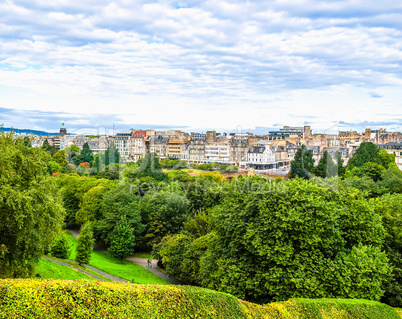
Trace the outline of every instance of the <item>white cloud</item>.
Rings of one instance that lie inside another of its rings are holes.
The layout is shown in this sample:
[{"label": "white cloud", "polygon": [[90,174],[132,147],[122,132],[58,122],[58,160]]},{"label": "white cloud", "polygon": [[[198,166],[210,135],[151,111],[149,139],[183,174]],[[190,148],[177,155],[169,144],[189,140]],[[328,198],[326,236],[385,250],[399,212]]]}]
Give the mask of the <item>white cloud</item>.
[{"label": "white cloud", "polygon": [[[25,108],[41,107],[54,110],[67,108],[74,113],[85,107],[90,112],[111,113],[109,105],[113,103],[113,113],[124,115],[133,104],[139,111],[135,115],[161,122],[188,124],[194,127],[231,126],[268,126],[278,122],[277,117],[283,118],[282,123],[297,121],[289,116],[303,107],[306,116],[320,116],[323,122],[334,117],[333,112],[338,111],[340,120],[346,111],[349,117],[361,117],[363,109],[368,111],[367,118],[376,117],[381,104],[386,100],[390,109],[400,107],[399,87],[402,83],[402,56],[401,29],[402,5],[389,0],[380,3],[373,1],[315,1],[311,0],[263,2],[255,1],[225,1],[187,2],[185,8],[180,1],[90,1],[8,1],[0,4],[0,86],[14,92],[0,98],[0,107]],[[27,100],[17,92],[30,92]],[[323,111],[323,105],[332,109],[330,113]]]}]

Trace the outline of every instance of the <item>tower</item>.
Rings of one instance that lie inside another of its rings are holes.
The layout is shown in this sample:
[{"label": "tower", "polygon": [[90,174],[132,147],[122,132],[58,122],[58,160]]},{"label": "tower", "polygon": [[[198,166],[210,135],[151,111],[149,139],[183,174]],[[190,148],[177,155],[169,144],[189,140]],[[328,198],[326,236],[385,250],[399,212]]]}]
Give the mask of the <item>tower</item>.
[{"label": "tower", "polygon": [[67,131],[65,126],[63,122],[60,128],[60,136],[62,136],[67,135]]}]

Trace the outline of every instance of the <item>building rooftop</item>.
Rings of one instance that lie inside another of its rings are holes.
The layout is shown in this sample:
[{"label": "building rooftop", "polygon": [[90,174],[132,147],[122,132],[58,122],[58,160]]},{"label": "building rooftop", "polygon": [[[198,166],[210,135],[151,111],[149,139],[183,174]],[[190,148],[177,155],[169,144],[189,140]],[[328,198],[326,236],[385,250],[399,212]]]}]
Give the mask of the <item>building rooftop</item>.
[{"label": "building rooftop", "polygon": [[253,146],[255,147],[251,147],[251,150],[250,148],[249,153],[260,153],[258,154],[264,153],[264,152],[266,148],[265,146]]}]

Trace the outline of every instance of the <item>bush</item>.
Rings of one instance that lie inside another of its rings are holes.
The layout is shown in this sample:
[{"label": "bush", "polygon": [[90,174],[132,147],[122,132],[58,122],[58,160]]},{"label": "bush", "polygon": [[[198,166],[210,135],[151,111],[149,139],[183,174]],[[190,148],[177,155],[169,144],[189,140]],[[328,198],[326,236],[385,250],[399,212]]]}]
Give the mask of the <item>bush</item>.
[{"label": "bush", "polygon": [[54,257],[62,259],[68,259],[70,254],[70,247],[68,242],[64,234],[63,235],[56,239],[51,249],[51,253]]},{"label": "bush", "polygon": [[89,264],[93,250],[93,246],[92,245],[94,244],[93,233],[90,224],[87,223],[81,227],[81,231],[79,236],[78,237],[78,242],[77,247],[76,256],[75,260],[81,265],[85,264]]},{"label": "bush", "polygon": [[285,318],[293,319],[304,318],[345,318],[394,319],[400,318],[395,309],[381,303],[362,300],[337,300],[325,299],[319,300],[297,299],[281,303],[275,303],[262,306],[242,301],[230,295],[196,287],[184,286],[140,285],[125,283],[103,283],[87,281],[47,280],[7,280],[0,280],[0,300],[1,318],[29,318],[39,318],[46,314],[46,318],[190,318]]}]

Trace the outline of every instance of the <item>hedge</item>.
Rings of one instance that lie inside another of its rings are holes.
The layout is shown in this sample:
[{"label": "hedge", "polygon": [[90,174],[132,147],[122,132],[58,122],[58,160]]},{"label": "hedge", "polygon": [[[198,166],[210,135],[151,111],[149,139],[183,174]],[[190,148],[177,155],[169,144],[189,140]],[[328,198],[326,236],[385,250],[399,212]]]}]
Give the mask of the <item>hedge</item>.
[{"label": "hedge", "polygon": [[64,280],[6,279],[0,281],[0,318],[148,318],[275,318],[287,318],[291,319],[306,318],[356,318],[401,319],[394,309],[382,303],[363,300],[319,299],[315,300],[303,299],[294,299],[286,302],[263,305],[252,304],[238,299],[231,295],[197,287],[186,286],[142,285],[126,283],[102,283],[83,280],[72,281]]}]

